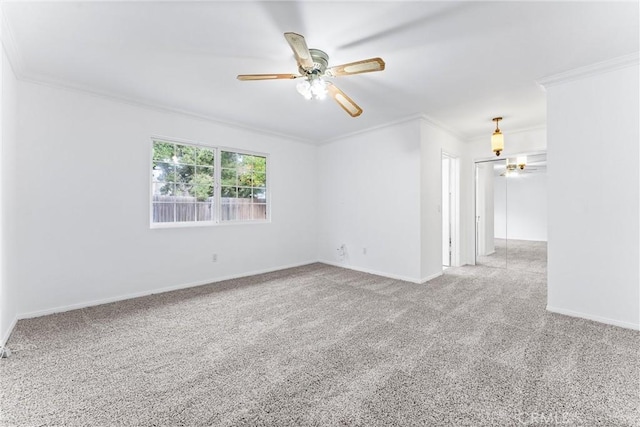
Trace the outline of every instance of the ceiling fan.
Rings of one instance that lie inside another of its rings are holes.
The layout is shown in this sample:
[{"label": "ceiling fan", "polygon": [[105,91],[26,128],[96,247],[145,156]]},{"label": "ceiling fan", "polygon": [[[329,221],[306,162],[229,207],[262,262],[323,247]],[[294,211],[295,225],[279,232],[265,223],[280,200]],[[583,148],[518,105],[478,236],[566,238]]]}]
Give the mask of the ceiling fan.
[{"label": "ceiling fan", "polygon": [[358,117],[363,111],[353,100],[331,82],[325,80],[326,76],[330,78],[385,70],[385,62],[380,58],[373,58],[331,67],[328,66],[329,56],[320,49],[308,49],[304,36],[291,32],[287,32],[283,34],[291,48],[297,61],[299,74],[250,74],[238,75],[237,79],[242,81],[288,79],[302,79],[297,85],[297,91],[307,99],[324,99],[328,93],[351,117]]}]

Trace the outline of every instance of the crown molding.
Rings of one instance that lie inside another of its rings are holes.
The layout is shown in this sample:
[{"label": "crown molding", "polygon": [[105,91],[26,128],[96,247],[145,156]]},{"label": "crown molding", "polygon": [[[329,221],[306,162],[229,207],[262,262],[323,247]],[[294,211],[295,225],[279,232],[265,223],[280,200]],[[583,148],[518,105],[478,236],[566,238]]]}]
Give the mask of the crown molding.
[{"label": "crown molding", "polygon": [[466,141],[466,137],[458,132],[447,126],[441,122],[423,113],[417,113],[392,121],[348,133],[321,141],[318,145],[322,145],[334,142],[355,136],[398,125],[413,121],[421,121],[431,126],[448,133],[464,142]]},{"label": "crown molding", "polygon": [[[546,131],[546,124],[540,124],[540,125],[518,128],[514,129],[510,129],[506,132],[503,130],[506,139],[510,135],[515,135],[523,133],[539,131]],[[475,135],[467,139],[466,142],[471,143],[477,142],[479,140],[484,139],[488,139],[491,134],[491,130],[482,134]]]},{"label": "crown molding", "polygon": [[421,118],[421,114],[415,114],[409,116],[392,121],[358,130],[344,134],[324,140],[319,142],[318,145],[322,145],[334,142],[355,136],[390,127],[398,125],[417,120]]},{"label": "crown molding", "polygon": [[417,120],[422,120],[455,136],[460,137],[459,135],[435,120],[423,114],[416,114],[378,125],[355,131],[322,141],[317,141],[300,138],[296,136],[255,127],[235,122],[223,120],[206,115],[143,100],[124,96],[110,92],[91,89],[70,84],[66,82],[45,78],[41,76],[34,76],[23,73],[16,73],[16,78],[21,81],[37,85],[74,92],[128,105],[160,112],[176,114],[228,127],[274,137],[287,139],[291,141],[317,146],[340,140],[357,135]]},{"label": "crown molding", "polygon": [[18,80],[33,84],[59,89],[91,96],[140,108],[151,110],[158,112],[175,114],[227,127],[273,137],[287,139],[291,141],[312,145],[316,145],[315,141],[304,139],[291,135],[260,128],[254,127],[240,123],[229,121],[190,111],[172,107],[135,98],[128,97],[109,92],[86,88],[73,85],[60,81],[24,75],[17,76]]},{"label": "crown molding", "polygon": [[296,136],[255,127],[236,122],[228,121],[202,114],[140,99],[125,96],[111,92],[98,90],[74,85],[61,81],[30,74],[25,71],[24,61],[17,48],[14,36],[0,0],[0,41],[7,55],[11,67],[17,80],[33,84],[51,87],[89,95],[108,100],[160,112],[176,114],[232,128],[289,140],[312,145],[316,145],[316,141],[300,138]]},{"label": "crown molding", "polygon": [[[460,140],[461,142],[468,143],[473,142],[479,139],[488,137],[486,133],[474,135],[463,134],[449,127],[443,123],[432,117],[422,114],[420,118],[432,126],[449,133]],[[543,124],[531,126],[513,129],[508,130],[508,134],[511,135],[522,133],[538,131],[545,131],[547,125]]]},{"label": "crown molding", "polygon": [[516,134],[528,132],[539,131],[546,131],[547,127],[545,123],[540,125],[532,126],[528,127],[518,128],[509,131],[509,134]]},{"label": "crown molding", "polygon": [[634,52],[634,53],[618,57],[560,73],[537,80],[536,83],[544,90],[553,86],[589,77],[639,64],[640,62],[640,52]]},{"label": "crown molding", "polygon": [[429,125],[450,134],[456,138],[463,142],[468,140],[468,136],[457,131],[438,120],[425,114],[421,114],[420,119],[425,122]]}]

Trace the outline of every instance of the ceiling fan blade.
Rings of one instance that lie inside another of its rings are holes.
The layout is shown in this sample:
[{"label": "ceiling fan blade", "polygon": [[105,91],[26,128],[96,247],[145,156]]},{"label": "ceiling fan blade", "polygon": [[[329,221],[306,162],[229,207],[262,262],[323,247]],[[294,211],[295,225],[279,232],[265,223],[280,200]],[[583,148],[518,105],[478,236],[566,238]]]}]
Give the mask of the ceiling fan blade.
[{"label": "ceiling fan blade", "polygon": [[370,72],[383,71],[385,68],[385,62],[380,58],[373,58],[331,67],[325,71],[327,74],[333,76],[341,76],[357,74]]},{"label": "ceiling fan blade", "polygon": [[297,62],[299,66],[306,70],[310,70],[314,68],[314,63],[310,52],[305,40],[304,36],[296,33],[290,32],[284,33],[285,38],[293,51]]},{"label": "ceiling fan blade", "polygon": [[294,79],[302,76],[294,74],[248,74],[246,75],[237,75],[237,79],[242,81],[263,80],[288,79]]},{"label": "ceiling fan blade", "polygon": [[328,92],[333,99],[350,115],[353,117],[359,116],[363,111],[354,101],[343,92],[334,85],[330,83],[327,87]]}]

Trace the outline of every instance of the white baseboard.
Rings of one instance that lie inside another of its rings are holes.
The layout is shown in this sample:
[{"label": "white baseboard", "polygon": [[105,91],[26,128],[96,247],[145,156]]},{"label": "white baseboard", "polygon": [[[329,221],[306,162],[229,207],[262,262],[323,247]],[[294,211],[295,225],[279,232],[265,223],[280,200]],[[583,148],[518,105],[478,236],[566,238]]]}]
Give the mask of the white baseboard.
[{"label": "white baseboard", "polygon": [[[250,276],[303,266],[317,262],[316,260],[293,265],[289,265],[247,272],[241,274],[219,277],[181,284],[155,289],[111,297],[96,300],[86,301],[68,305],[55,307],[29,312],[17,314],[17,320],[32,318],[79,309],[120,301],[157,294],[199,286]],[[15,321],[8,333],[9,334],[15,325]]]},{"label": "white baseboard", "polygon": [[4,335],[0,337],[0,347],[4,347],[8,340],[18,320],[18,316],[14,317],[9,327],[4,333]]},{"label": "white baseboard", "polygon": [[422,279],[421,280],[419,283],[423,284],[427,282],[443,275],[444,274],[441,270],[441,272],[433,274]]},{"label": "white baseboard", "polygon": [[635,330],[640,330],[640,324],[635,324],[630,322],[622,321],[618,320],[590,314],[578,312],[571,310],[560,308],[547,305],[546,309],[551,312],[568,316],[581,318],[598,322],[611,325],[625,328]]},{"label": "white baseboard", "polygon": [[418,279],[404,276],[396,275],[369,269],[352,266],[343,264],[339,262],[324,260],[319,260],[318,262],[330,265],[347,269],[361,272],[375,275],[392,279],[405,281],[413,283],[421,284],[430,279]]}]

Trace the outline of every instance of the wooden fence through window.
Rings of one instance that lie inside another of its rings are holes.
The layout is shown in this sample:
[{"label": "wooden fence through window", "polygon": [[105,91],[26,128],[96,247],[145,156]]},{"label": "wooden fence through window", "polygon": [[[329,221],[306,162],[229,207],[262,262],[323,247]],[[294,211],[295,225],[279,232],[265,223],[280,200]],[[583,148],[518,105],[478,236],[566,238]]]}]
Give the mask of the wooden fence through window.
[{"label": "wooden fence through window", "polygon": [[[188,196],[179,196],[153,195],[153,214],[152,212],[153,223],[204,221],[212,221],[214,216],[214,198],[209,198],[199,202],[196,197]],[[220,221],[231,221],[254,220],[266,219],[266,202],[259,201],[249,198],[221,198]]]}]

